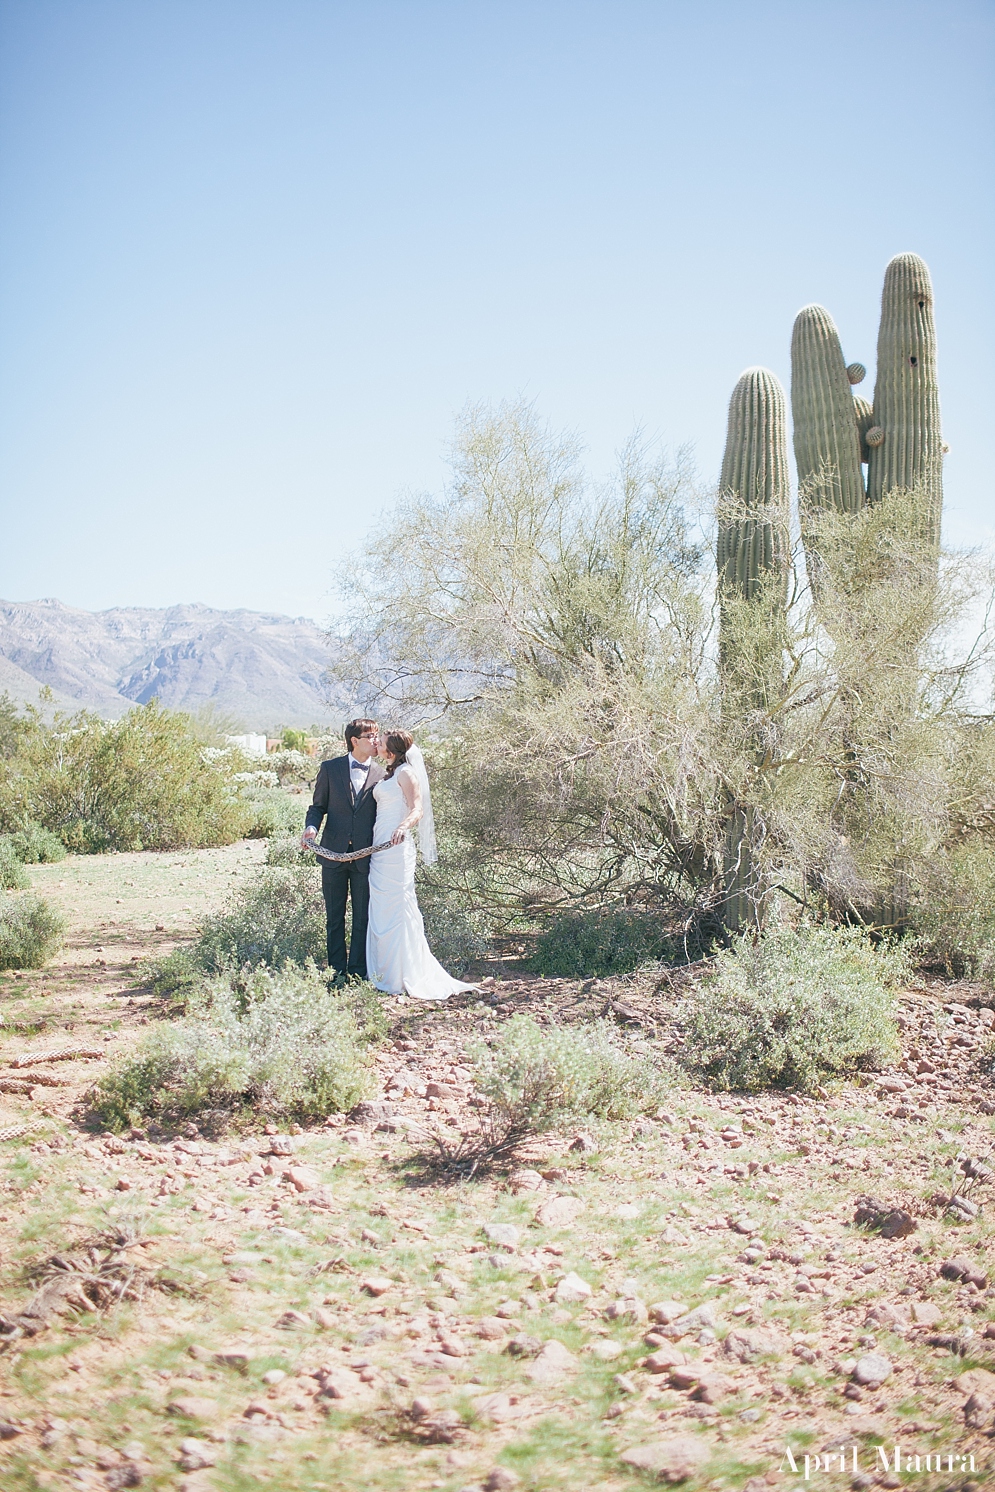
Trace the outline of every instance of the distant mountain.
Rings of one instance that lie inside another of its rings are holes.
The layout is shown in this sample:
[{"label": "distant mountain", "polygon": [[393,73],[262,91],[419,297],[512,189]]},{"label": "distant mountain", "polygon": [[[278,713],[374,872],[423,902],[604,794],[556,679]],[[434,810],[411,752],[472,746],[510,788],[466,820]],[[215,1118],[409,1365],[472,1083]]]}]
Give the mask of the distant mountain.
[{"label": "distant mountain", "polygon": [[325,634],[310,620],[243,610],[225,611],[194,604],[161,609],[125,607],[94,613],[46,599],[27,603],[0,602],[0,689],[19,699],[36,698],[39,686],[51,687],[60,706],[86,707],[114,719],[135,703],[144,703],[155,697],[165,706],[193,711],[208,704],[239,719],[249,729],[270,730],[287,725],[301,727],[337,719],[342,711],[329,702],[323,679],[330,658]]}]

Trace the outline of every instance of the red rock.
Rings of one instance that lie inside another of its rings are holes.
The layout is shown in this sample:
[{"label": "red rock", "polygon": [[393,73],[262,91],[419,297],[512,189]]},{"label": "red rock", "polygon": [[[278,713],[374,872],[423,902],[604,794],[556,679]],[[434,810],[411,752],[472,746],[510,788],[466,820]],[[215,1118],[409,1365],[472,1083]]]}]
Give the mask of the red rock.
[{"label": "red rock", "polygon": [[283,1179],[290,1182],[298,1193],[308,1192],[320,1186],[321,1180],[317,1172],[307,1166],[293,1166],[284,1171]]},{"label": "red rock", "polygon": [[360,1283],[360,1289],[371,1296],[380,1297],[394,1288],[394,1281],[385,1277],[367,1277]]},{"label": "red rock", "polygon": [[708,1404],[714,1404],[727,1396],[730,1390],[730,1381],[725,1377],[718,1374],[705,1374],[691,1393],[691,1397],[696,1400]]},{"label": "red rock", "polygon": [[675,1344],[668,1344],[660,1347],[645,1359],[645,1365],[651,1373],[657,1374],[667,1372],[670,1368],[685,1365],[685,1357],[683,1353]]},{"label": "red rock", "polygon": [[654,1476],[659,1480],[674,1484],[684,1480],[701,1469],[711,1456],[710,1448],[703,1440],[691,1435],[679,1435],[637,1445],[622,1453],[620,1459],[626,1464]]},{"label": "red rock", "polygon": [[680,1390],[688,1390],[694,1387],[699,1381],[702,1375],[702,1367],[689,1364],[671,1366],[669,1373],[669,1379],[672,1386]]}]

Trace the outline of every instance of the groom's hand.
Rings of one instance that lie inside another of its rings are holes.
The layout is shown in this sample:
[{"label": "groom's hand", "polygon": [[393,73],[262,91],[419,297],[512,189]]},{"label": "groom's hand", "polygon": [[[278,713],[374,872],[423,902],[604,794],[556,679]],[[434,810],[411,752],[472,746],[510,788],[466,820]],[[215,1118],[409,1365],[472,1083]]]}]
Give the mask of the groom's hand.
[{"label": "groom's hand", "polygon": [[303,850],[309,850],[313,849],[317,836],[317,829],[313,827],[307,827],[302,835],[301,844]]}]

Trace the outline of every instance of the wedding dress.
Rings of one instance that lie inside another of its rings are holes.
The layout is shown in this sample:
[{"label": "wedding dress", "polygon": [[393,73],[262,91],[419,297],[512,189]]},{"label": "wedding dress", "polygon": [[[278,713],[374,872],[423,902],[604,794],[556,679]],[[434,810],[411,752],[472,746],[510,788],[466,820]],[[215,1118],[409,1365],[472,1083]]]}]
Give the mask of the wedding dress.
[{"label": "wedding dress", "polygon": [[[414,881],[417,852],[414,838],[410,832],[400,844],[372,855],[370,865],[370,896],[367,947],[368,980],[378,989],[391,994],[405,993],[419,1000],[445,1000],[453,993],[474,988],[451,977],[432,955],[425,937],[423,920],[416,898]],[[377,805],[373,846],[389,841],[409,810],[396,775],[378,782],[373,790]],[[434,845],[428,801],[427,782],[420,759],[413,747],[408,754],[409,764],[422,781],[423,805],[426,815],[421,842],[424,855],[427,842]],[[434,848],[425,858],[434,859]]]}]

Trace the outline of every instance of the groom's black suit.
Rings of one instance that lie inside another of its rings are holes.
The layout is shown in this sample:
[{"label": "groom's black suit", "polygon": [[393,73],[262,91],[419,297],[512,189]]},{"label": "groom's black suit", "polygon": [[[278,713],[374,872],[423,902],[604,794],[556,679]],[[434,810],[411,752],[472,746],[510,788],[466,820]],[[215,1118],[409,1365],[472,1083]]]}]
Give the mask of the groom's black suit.
[{"label": "groom's black suit", "polygon": [[[353,793],[348,755],[321,763],[315,786],[312,804],[306,815],[306,827],[319,828],[324,818],[325,826],[319,842],[323,847],[342,854],[372,845],[376,812],[373,788],[384,776],[384,768],[375,762],[370,764],[365,786],[358,796]],[[356,861],[339,863],[321,861],[323,894],[326,910],[327,955],[329,967],[338,972],[367,978],[366,945],[369,905],[369,856]],[[345,931],[346,901],[352,895],[352,926],[349,950],[347,955]]]}]

